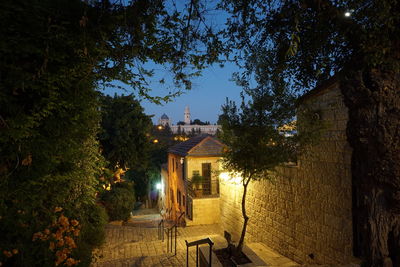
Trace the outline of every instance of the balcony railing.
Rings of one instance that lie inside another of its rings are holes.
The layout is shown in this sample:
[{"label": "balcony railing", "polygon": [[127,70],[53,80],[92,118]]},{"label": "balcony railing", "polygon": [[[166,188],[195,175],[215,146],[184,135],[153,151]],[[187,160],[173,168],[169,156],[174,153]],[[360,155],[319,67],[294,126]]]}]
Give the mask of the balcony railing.
[{"label": "balcony railing", "polygon": [[214,179],[210,180],[205,180],[199,183],[192,183],[192,181],[188,180],[186,182],[188,193],[191,197],[196,198],[202,198],[219,196],[219,180],[217,179]]}]

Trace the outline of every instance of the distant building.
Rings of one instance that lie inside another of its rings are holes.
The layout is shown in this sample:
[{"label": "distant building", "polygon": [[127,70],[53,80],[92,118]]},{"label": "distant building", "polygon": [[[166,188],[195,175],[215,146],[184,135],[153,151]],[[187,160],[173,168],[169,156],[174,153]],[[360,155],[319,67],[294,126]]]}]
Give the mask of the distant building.
[{"label": "distant building", "polygon": [[188,106],[185,107],[184,116],[184,121],[185,125],[190,125],[191,123],[190,115],[190,111]]},{"label": "distant building", "polygon": [[158,124],[164,126],[168,125],[171,126],[172,124],[172,123],[168,116],[164,113],[161,117],[158,122]]},{"label": "distant building", "polygon": [[203,134],[191,138],[188,140],[171,147],[168,151],[168,165],[162,176],[163,182],[162,182],[165,187],[162,206],[170,219],[176,220],[185,214],[184,218],[187,225],[212,224],[219,223],[220,219],[219,184],[219,178],[218,173],[221,169],[220,159],[222,155],[223,145],[219,140],[209,135]]},{"label": "distant building", "polygon": [[189,134],[195,132],[193,133],[200,134],[206,134],[215,135],[219,129],[220,131],[222,126],[218,125],[196,125],[198,124],[191,125],[191,118],[189,106],[186,106],[184,112],[184,125],[172,125],[172,122],[170,118],[165,114],[162,115],[158,122],[159,126],[160,125],[166,126],[167,124],[170,126],[171,130],[174,134],[182,133]]}]

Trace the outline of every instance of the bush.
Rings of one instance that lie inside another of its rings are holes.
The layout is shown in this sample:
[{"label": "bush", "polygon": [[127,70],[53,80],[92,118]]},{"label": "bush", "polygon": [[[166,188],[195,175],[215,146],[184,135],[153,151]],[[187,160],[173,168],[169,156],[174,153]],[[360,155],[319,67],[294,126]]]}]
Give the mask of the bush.
[{"label": "bush", "polygon": [[120,182],[122,183],[117,183],[112,186],[110,191],[105,191],[101,194],[100,198],[106,209],[110,220],[125,220],[129,219],[131,210],[133,210],[135,201],[135,197],[134,193],[133,184],[129,182]]},{"label": "bush", "polygon": [[104,207],[98,204],[93,204],[88,206],[85,212],[86,215],[85,218],[82,222],[82,228],[80,238],[77,243],[79,250],[76,250],[74,256],[81,261],[81,266],[89,266],[92,259],[92,252],[93,248],[101,246],[105,240],[105,226],[108,221],[108,216],[106,211]]}]

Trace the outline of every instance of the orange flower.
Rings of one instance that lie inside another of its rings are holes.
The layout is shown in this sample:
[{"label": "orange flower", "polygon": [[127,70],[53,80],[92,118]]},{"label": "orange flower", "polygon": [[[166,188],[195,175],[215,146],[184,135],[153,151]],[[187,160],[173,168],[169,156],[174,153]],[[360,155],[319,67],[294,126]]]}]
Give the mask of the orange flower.
[{"label": "orange flower", "polygon": [[62,230],[60,229],[58,230],[57,231],[55,235],[55,239],[58,240],[62,239]]},{"label": "orange flower", "polygon": [[66,235],[65,240],[67,245],[71,248],[76,248],[76,246],[75,242],[71,237],[67,236]]},{"label": "orange flower", "polygon": [[69,222],[67,217],[66,217],[62,214],[59,218],[58,220],[59,224],[63,226],[64,227],[65,227],[69,226]]},{"label": "orange flower", "polygon": [[50,242],[49,247],[50,250],[53,251],[54,251],[55,247],[55,243],[54,242]]},{"label": "orange flower", "polygon": [[64,241],[65,240],[61,239],[57,242],[57,247],[62,247],[64,245]]},{"label": "orange flower", "polygon": [[63,208],[61,207],[55,207],[54,212],[59,212],[63,210]]},{"label": "orange flower", "polygon": [[78,261],[72,258],[68,258],[65,263],[68,267],[69,266],[77,265],[80,261]]},{"label": "orange flower", "polygon": [[71,219],[71,224],[74,226],[76,226],[80,223],[76,220],[74,218],[72,221]]},{"label": "orange flower", "polygon": [[75,237],[76,236],[79,236],[80,230],[79,229],[75,229],[73,233]]},{"label": "orange flower", "polygon": [[12,252],[14,255],[17,254],[18,254],[18,249],[13,249]]},{"label": "orange flower", "polygon": [[49,229],[45,229],[44,232],[47,236],[48,235],[50,234],[50,230]]}]

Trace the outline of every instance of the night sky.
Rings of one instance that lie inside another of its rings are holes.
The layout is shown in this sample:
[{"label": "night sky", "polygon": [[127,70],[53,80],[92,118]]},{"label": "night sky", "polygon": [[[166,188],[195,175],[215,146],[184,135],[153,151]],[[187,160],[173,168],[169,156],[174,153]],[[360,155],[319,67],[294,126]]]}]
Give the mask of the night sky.
[{"label": "night sky", "polygon": [[[213,124],[217,122],[218,116],[221,112],[221,105],[225,103],[227,97],[231,100],[240,101],[240,93],[242,89],[235,84],[231,79],[233,72],[239,71],[235,64],[230,63],[221,68],[217,65],[212,66],[203,71],[203,76],[193,79],[193,88],[189,91],[163,106],[154,104],[146,100],[142,100],[142,105],[145,109],[145,113],[149,115],[153,115],[153,122],[157,123],[160,116],[164,113],[171,119],[174,125],[179,121],[183,121],[184,106],[189,105],[192,120],[199,119],[202,121],[208,121]],[[155,83],[152,95],[162,95],[166,93],[167,88],[161,88]],[[157,78],[170,75],[169,73],[155,66]],[[126,92],[108,88],[103,92],[112,95],[116,92],[119,94],[129,94],[129,91]],[[165,86],[171,86],[171,83],[168,84],[168,78]]]}]

